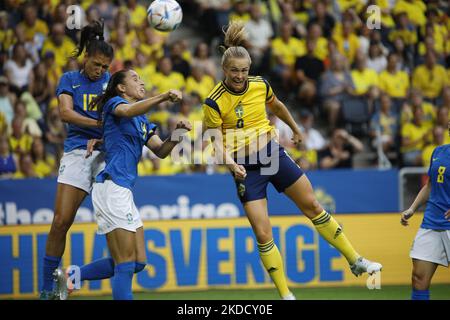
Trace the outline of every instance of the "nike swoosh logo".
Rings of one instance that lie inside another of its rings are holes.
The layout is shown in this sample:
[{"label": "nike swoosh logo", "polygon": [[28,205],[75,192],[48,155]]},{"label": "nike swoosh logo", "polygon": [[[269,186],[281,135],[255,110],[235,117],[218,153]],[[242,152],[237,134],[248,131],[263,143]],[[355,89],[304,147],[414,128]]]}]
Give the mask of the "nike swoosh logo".
[{"label": "nike swoosh logo", "polygon": [[75,89],[81,86],[82,85],[76,85],[72,86],[73,89]]}]

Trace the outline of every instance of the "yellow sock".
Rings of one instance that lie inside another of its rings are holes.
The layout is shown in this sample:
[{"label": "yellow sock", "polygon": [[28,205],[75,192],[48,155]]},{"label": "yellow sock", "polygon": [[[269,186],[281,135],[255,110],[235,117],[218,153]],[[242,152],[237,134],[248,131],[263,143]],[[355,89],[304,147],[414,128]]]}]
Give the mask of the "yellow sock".
[{"label": "yellow sock", "polygon": [[268,242],[264,244],[258,243],[258,247],[260,255],[262,261],[264,266],[268,272],[276,287],[281,297],[283,298],[289,295],[290,291],[287,285],[283,265],[282,258],[278,249],[273,239]]},{"label": "yellow sock", "polygon": [[355,250],[345,235],[342,231],[342,229],[337,222],[329,213],[324,210],[321,214],[312,219],[312,221],[319,234],[344,255],[347,260],[349,264],[353,264],[358,259],[359,255]]}]

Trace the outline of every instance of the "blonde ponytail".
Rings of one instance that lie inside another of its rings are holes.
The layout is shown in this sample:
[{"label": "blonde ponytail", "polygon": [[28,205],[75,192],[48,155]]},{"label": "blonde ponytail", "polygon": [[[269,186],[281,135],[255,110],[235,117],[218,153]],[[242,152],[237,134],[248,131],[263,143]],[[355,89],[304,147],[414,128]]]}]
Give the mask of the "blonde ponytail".
[{"label": "blonde ponytail", "polygon": [[243,23],[235,21],[236,22],[230,22],[227,29],[225,33],[225,37],[224,42],[225,46],[221,46],[220,48],[223,53],[222,60],[222,66],[224,67],[228,65],[230,59],[235,58],[244,58],[248,59],[250,65],[251,61],[250,55],[244,46],[247,39],[247,34]]}]

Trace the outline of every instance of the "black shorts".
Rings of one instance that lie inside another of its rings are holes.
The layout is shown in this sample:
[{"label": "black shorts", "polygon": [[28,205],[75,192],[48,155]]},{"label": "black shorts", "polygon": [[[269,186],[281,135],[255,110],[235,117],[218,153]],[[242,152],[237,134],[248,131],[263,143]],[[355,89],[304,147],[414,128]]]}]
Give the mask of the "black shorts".
[{"label": "black shorts", "polygon": [[244,180],[235,180],[237,190],[239,198],[242,203],[255,200],[263,199],[267,197],[267,186],[269,182],[275,187],[278,192],[284,192],[286,188],[290,186],[300,178],[304,173],[301,169],[278,143],[272,140],[269,144],[258,152],[256,159],[256,163],[252,163],[250,158],[240,159],[236,159],[237,163],[242,165],[246,168],[247,175]]}]

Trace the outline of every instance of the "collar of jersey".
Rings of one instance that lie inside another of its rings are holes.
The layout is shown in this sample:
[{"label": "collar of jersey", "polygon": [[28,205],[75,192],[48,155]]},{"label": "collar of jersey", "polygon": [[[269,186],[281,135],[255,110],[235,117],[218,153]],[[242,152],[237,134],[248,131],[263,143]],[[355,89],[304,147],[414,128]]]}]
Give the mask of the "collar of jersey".
[{"label": "collar of jersey", "polygon": [[233,91],[233,90],[226,85],[224,79],[222,82],[223,87],[231,94],[236,95],[242,95],[247,92],[247,91],[249,87],[249,81],[247,78],[246,85],[246,86],[244,90],[240,92]]}]

